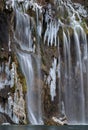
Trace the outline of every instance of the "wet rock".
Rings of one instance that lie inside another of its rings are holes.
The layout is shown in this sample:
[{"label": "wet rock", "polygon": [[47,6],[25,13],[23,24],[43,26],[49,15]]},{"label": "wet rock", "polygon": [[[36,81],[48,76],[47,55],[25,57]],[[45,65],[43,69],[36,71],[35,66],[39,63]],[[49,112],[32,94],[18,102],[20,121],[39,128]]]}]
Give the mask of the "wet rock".
[{"label": "wet rock", "polygon": [[15,124],[13,122],[8,115],[1,113],[0,114],[0,124],[6,123],[13,124]]},{"label": "wet rock", "polygon": [[0,0],[0,12],[3,11],[4,5],[4,1],[2,0]]},{"label": "wet rock", "polygon": [[4,12],[0,12],[0,56],[1,58],[6,57],[8,57],[8,53],[9,49],[8,47],[9,37],[9,29],[7,17],[5,13]]},{"label": "wet rock", "polygon": [[67,121],[66,117],[63,117],[63,119],[55,117],[52,117],[47,119],[46,117],[45,121],[45,125],[50,125],[48,126],[53,125],[58,126],[67,125],[68,124]]},{"label": "wet rock", "polygon": [[37,0],[38,3],[44,5],[48,3],[53,4],[54,4],[54,0]]},{"label": "wet rock", "polygon": [[84,3],[88,1],[85,0],[73,0],[71,1],[77,3],[86,4]]},{"label": "wet rock", "polygon": [[8,99],[6,98],[8,98],[8,94],[10,91],[10,86],[5,86],[5,88],[0,90],[0,98]]},{"label": "wet rock", "polygon": [[17,70],[16,66],[17,67],[15,63],[13,63],[14,67],[15,71],[14,69],[15,73],[15,77],[14,75],[15,79],[13,80],[15,80],[14,84],[13,88],[14,86],[14,91],[12,91],[12,94],[10,94],[8,99],[9,103],[10,110],[12,110],[12,114],[14,118],[15,116],[16,120],[14,120],[15,123],[20,124],[26,124],[26,114],[25,110],[26,110],[25,106],[25,102],[24,98],[26,97],[24,97],[23,88],[25,86],[21,86],[24,84],[22,81],[23,84],[21,84],[20,79],[18,76],[19,76],[19,72],[18,74]]},{"label": "wet rock", "polygon": [[[16,69],[17,61],[14,57],[14,60],[16,62],[12,62],[13,60],[10,56],[11,60],[11,61],[10,63],[10,58],[8,62],[6,62],[5,61],[4,68],[0,70],[4,70],[0,72],[0,82],[1,80],[0,86],[1,84],[0,89],[0,103],[1,107],[0,105],[1,109],[0,112],[3,112],[2,116],[4,113],[10,117],[13,121],[14,122],[18,124],[26,124],[26,113],[25,102],[24,97],[25,99],[24,92],[25,94],[24,90],[25,91],[24,89],[23,91],[24,85],[23,81],[25,80],[22,80],[22,84],[21,84],[19,79],[21,79],[18,76],[19,72],[17,72],[17,67]],[[5,85],[8,83],[10,83],[9,85]],[[21,76],[22,78],[22,75],[20,72]],[[9,75],[9,79],[8,77]],[[4,61],[3,62],[4,64]]]},{"label": "wet rock", "polygon": [[55,117],[52,117],[52,120],[57,123],[61,125],[67,125],[67,121],[66,117],[65,117],[61,119],[59,117],[59,119]]},{"label": "wet rock", "polygon": [[8,31],[8,26],[7,17],[5,13],[4,12],[0,12],[0,43],[2,44],[6,44],[4,45],[9,46],[7,45],[9,40]]},{"label": "wet rock", "polygon": [[[58,49],[56,47],[52,46],[53,47],[49,47],[46,45],[41,44],[43,45],[41,45],[41,49],[42,63],[43,65],[42,66],[43,68],[41,69],[48,70],[47,73],[50,73],[48,72],[50,68],[52,65],[52,61],[54,57],[58,57]],[[47,68],[44,67],[45,65],[46,67]],[[45,43],[47,44],[47,42]]]}]

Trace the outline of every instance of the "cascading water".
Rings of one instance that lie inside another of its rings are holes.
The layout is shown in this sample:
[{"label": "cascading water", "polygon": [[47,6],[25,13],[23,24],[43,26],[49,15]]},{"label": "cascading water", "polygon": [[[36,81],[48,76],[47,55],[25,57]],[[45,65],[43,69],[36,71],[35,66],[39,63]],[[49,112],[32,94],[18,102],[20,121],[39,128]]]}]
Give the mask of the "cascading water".
[{"label": "cascading water", "polygon": [[[47,8],[48,11],[45,11],[44,22],[46,23],[46,27],[43,27],[42,22],[43,15],[39,20],[38,11],[38,10],[42,8],[42,7],[37,5],[34,1],[26,1],[23,7],[27,8],[28,6],[32,7],[33,11],[36,12],[36,23],[32,17],[22,12],[22,10],[18,10],[16,6],[15,8],[16,20],[16,26],[14,34],[14,37],[17,44],[16,44],[18,59],[27,83],[27,101],[28,113],[28,117],[32,125],[33,124],[43,124],[42,118],[41,95],[41,81],[40,83],[41,75],[41,64],[40,57],[42,57],[40,51],[40,41],[45,44],[45,46],[51,47],[54,46],[58,48],[58,57],[54,59],[53,63],[52,64],[52,68],[50,68],[49,75],[47,78],[48,85],[50,85],[50,92],[52,103],[54,100],[55,95],[56,97],[56,89],[57,85],[56,82],[57,78],[57,74],[58,72],[59,85],[58,83],[59,95],[59,115],[64,113],[66,116],[69,124],[83,124],[88,123],[88,111],[87,113],[88,107],[87,101],[88,95],[88,60],[87,39],[85,30],[83,28],[81,16],[82,16],[86,17],[86,13],[84,9],[80,5],[73,4],[70,0],[56,0],[54,3],[57,8],[56,13],[57,11],[59,15],[56,19],[52,14],[52,8],[49,4]],[[35,54],[35,46],[37,46],[38,55]],[[79,10],[77,11],[76,12],[75,6],[79,6]],[[35,35],[34,36],[33,31],[35,31]],[[13,7],[15,3],[13,1]],[[41,39],[44,40],[44,41],[39,40]],[[82,9],[83,9],[83,13],[82,14]],[[42,32],[43,34],[43,39],[42,36]],[[61,51],[61,47],[63,48]],[[58,62],[57,64],[57,60],[58,58]],[[34,30],[36,29],[37,31]]]},{"label": "cascading water", "polygon": [[[26,14],[21,13],[20,11],[16,10],[16,26],[15,33],[14,37],[16,42],[18,43],[17,45],[19,49],[17,49],[17,53],[19,62],[22,69],[22,71],[26,79],[27,85],[27,103],[28,117],[31,124],[36,124],[34,125],[43,124],[42,117],[41,99],[41,92],[40,75],[41,75],[40,68],[40,60],[39,56],[38,56],[34,54],[35,50],[35,47],[33,45],[32,33],[33,25],[33,20]],[[33,64],[34,62],[34,66]]]},{"label": "cascading water", "polygon": [[[59,4],[58,9],[62,18],[55,22],[57,22],[57,26],[58,27],[54,28],[55,24],[56,23],[52,22],[52,19],[50,23],[46,21],[47,23],[47,28],[45,34],[44,41],[46,41],[47,39],[48,45],[52,45],[53,42],[56,47],[56,43],[54,39],[55,39],[58,33],[60,27],[62,27],[63,40],[59,42],[58,52],[60,49],[61,42],[63,41],[63,54],[62,56],[60,51],[59,55],[60,55],[58,59],[60,63],[58,63],[58,67],[59,65],[60,67],[58,71],[59,85],[59,100],[60,108],[62,108],[62,102],[64,102],[65,109],[65,113],[69,124],[84,124],[88,122],[86,117],[87,109],[86,111],[87,104],[85,104],[86,99],[85,94],[87,97],[87,93],[86,91],[88,87],[87,80],[88,76],[86,72],[86,78],[83,76],[85,75],[83,71],[83,69],[86,69],[87,72],[87,59],[88,55],[87,48],[87,43],[86,34],[84,30],[81,25],[82,24],[82,20],[80,16],[80,12],[77,12],[74,8],[74,6],[72,2],[70,1],[57,1],[58,5]],[[70,22],[66,22],[65,18],[64,20],[65,10],[67,14],[66,20],[67,18],[69,21]],[[71,31],[72,29],[73,37],[71,37]],[[86,84],[84,87],[84,80],[85,79]],[[56,35],[54,35],[55,33],[53,32],[56,32]],[[62,63],[63,61],[64,65]],[[81,6],[80,9],[81,11]]]},{"label": "cascading water", "polygon": [[[31,55],[30,54],[26,54],[21,52],[21,53],[18,54],[20,64],[22,68],[22,70],[25,76],[27,83],[28,88],[27,89],[27,101],[28,113],[28,117],[30,121],[31,124],[37,124],[35,125],[44,123],[42,122],[42,118],[41,107],[40,109],[41,105],[41,101],[40,97],[41,99],[40,94],[42,93],[39,93],[41,88],[38,87],[40,86],[36,86],[37,85],[35,84],[40,85],[34,82],[36,82],[35,77],[36,79],[35,74],[33,68],[34,67],[32,61],[33,59]],[[36,76],[39,78],[38,72],[36,72],[37,74]],[[37,66],[37,64],[35,61],[35,65]],[[37,87],[36,89],[38,90],[35,90],[35,86],[36,87]],[[37,69],[36,71],[38,71]],[[36,91],[38,92],[35,92]]]}]

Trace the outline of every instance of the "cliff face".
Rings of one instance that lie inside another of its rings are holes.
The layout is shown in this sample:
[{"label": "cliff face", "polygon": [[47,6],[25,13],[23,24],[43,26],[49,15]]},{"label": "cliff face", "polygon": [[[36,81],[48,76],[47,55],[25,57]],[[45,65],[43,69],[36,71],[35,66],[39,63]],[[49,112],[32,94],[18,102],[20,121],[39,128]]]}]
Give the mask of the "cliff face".
[{"label": "cliff face", "polygon": [[[3,123],[8,122],[12,124],[16,123],[17,124],[26,124],[30,121],[28,121],[27,110],[27,103],[25,99],[26,97],[27,89],[27,85],[25,77],[22,71],[21,65],[18,61],[18,56],[16,52],[17,51],[15,45],[16,44],[14,38],[14,32],[16,29],[16,22],[15,15],[17,15],[13,13],[12,9],[6,9],[6,6],[3,0],[0,0],[0,106],[1,112],[0,116],[4,118],[2,120],[0,117],[0,121],[1,125]],[[44,36],[45,30],[47,26],[45,20],[45,13],[49,14],[50,18],[56,18],[60,17],[62,21],[64,23],[69,22],[69,18],[68,20],[61,18],[61,15],[62,15],[66,18],[67,18],[67,14],[61,14],[60,13],[57,9],[56,11],[56,6],[54,6],[54,0],[36,0],[39,4],[45,6],[43,7],[44,11],[43,15],[44,16],[40,15],[39,20],[42,21],[43,30],[41,35],[40,42],[44,44],[40,45],[41,65],[40,69],[41,71],[41,80],[40,78],[36,76],[35,80],[35,84],[36,88],[33,89],[33,94],[36,100],[38,88],[37,89],[37,84],[40,83],[42,96],[42,104],[44,123],[47,125],[59,125],[58,121],[55,120],[55,118],[51,118],[57,116],[60,111],[60,105],[59,103],[60,99],[58,92],[58,87],[60,79],[57,75],[59,75],[57,71],[57,68],[59,68],[59,60],[58,55],[59,57],[58,47],[53,45],[49,47],[48,44],[47,39],[47,35],[44,43]],[[60,50],[62,57],[61,65],[62,69],[62,77],[63,79],[65,65],[63,62],[64,57],[62,53],[63,51],[63,47],[61,43],[60,45]],[[35,24],[33,29],[32,27],[33,33],[33,41],[35,45],[37,45],[38,39],[37,40],[36,29],[36,23],[32,23]],[[71,0],[74,2],[78,2],[82,4],[87,8],[88,4],[87,0]],[[36,17],[35,12],[30,9],[27,12],[36,22]],[[37,59],[38,52],[36,51],[39,51],[35,49],[35,54],[32,54],[33,62],[37,64],[35,59]],[[60,35],[60,43],[64,42],[63,41],[62,37],[63,33],[62,34],[62,29],[60,26],[60,32],[59,30],[58,35]],[[53,86],[53,89],[54,94],[51,98],[52,93],[50,90],[50,85]],[[71,39],[73,39],[73,33],[72,29],[68,29],[70,30]],[[36,67],[34,65],[35,75],[36,75],[37,71]],[[61,81],[61,85],[64,86],[64,81]],[[73,58],[72,60],[73,64],[75,62],[75,58]],[[51,7],[49,7],[47,3],[51,3]],[[83,22],[83,25],[86,32],[86,30],[85,25]],[[75,54],[72,53],[72,56],[75,57]],[[85,22],[88,18],[84,18]],[[61,92],[64,93],[63,90],[63,86]],[[64,99],[63,95],[62,94],[61,98]],[[17,49],[19,49],[19,45],[18,44]],[[77,75],[79,75],[79,73],[77,70]],[[73,47],[72,51],[73,53],[74,49]],[[74,41],[71,42],[74,44]],[[36,111],[37,107],[36,109],[33,109]],[[19,37],[19,33],[18,36],[16,37]],[[66,120],[66,116],[65,119],[63,120]],[[50,13],[53,12],[52,14]],[[52,43],[52,38],[51,41]]]},{"label": "cliff face", "polygon": [[[25,124],[27,120],[26,121],[26,116],[25,99],[26,87],[25,83],[25,79],[19,71],[19,67],[17,59],[14,52],[16,50],[11,49],[12,45],[12,35],[13,35],[12,31],[13,13],[11,10],[8,10],[5,8],[6,6],[3,0],[0,0],[0,124],[4,123],[19,124]],[[21,84],[20,78],[23,79]],[[19,75],[18,77],[18,73],[20,73]]]},{"label": "cliff face", "polygon": [[[86,0],[72,0],[72,2],[83,4],[86,6],[87,4],[88,6],[88,1]],[[40,3],[54,3],[54,0],[36,0]]]},{"label": "cliff face", "polygon": [[88,3],[87,0],[72,0],[72,2],[84,4],[87,4]]}]

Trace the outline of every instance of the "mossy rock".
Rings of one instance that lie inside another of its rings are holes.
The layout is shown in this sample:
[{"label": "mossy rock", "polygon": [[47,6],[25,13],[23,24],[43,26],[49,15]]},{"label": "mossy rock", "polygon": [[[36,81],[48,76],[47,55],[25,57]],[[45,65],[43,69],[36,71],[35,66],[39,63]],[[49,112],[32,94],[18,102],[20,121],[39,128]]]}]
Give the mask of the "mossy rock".
[{"label": "mossy rock", "polygon": [[86,34],[88,34],[88,28],[86,23],[83,19],[83,23],[82,21],[81,25],[83,28]]},{"label": "mossy rock", "polygon": [[[25,95],[27,91],[27,88],[25,76],[23,74],[19,63],[17,58],[15,54],[13,54],[11,55],[12,59],[12,62],[15,62],[16,65],[18,78],[20,83],[21,83],[23,91],[24,96]],[[13,86],[11,91],[14,92],[16,88],[16,85]]]},{"label": "mossy rock", "polygon": [[11,93],[14,94],[16,89],[16,85],[14,83],[14,85],[10,90]]},{"label": "mossy rock", "polygon": [[45,119],[44,123],[45,121],[45,125],[52,126],[52,125],[55,126],[53,125],[58,126],[62,126],[60,124],[54,121],[50,118],[46,119]]}]

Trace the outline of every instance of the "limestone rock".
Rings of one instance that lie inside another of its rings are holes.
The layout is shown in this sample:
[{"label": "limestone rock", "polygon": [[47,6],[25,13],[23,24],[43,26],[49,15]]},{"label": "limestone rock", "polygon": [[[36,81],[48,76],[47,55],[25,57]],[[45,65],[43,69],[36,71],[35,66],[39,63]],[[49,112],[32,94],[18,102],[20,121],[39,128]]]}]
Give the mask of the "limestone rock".
[{"label": "limestone rock", "polygon": [[0,114],[0,124],[7,123],[15,124],[13,122],[8,115],[1,113]]}]

